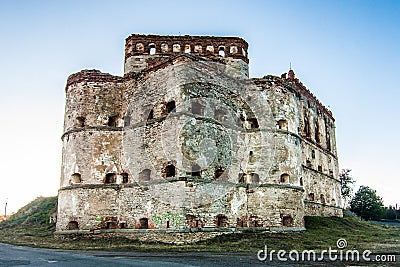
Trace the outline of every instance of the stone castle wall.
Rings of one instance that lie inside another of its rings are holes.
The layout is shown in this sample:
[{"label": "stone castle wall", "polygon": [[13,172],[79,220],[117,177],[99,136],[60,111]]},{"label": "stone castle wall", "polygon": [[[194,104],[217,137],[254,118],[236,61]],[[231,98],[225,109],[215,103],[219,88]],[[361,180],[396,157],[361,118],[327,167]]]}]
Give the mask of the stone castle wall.
[{"label": "stone castle wall", "polygon": [[307,215],[342,216],[334,122],[331,112],[322,105],[294,75],[292,70],[280,77],[272,76],[248,79],[247,43],[239,38],[218,37],[158,36],[132,35],[126,39],[125,77],[114,76],[94,70],[84,70],[68,77],[66,89],[66,107],[63,140],[63,157],[57,228],[58,232],[117,229],[159,229],[182,231],[189,229],[264,228],[300,229],[304,227],[303,217]]}]

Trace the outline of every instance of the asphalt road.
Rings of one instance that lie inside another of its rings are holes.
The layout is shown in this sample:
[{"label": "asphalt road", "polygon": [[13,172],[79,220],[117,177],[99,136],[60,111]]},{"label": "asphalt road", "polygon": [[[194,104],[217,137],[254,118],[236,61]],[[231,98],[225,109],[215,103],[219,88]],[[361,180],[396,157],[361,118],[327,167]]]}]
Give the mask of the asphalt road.
[{"label": "asphalt road", "polygon": [[0,243],[0,266],[72,266],[76,267],[83,266],[94,266],[98,267],[105,266],[162,266],[171,266],[175,267],[180,266],[252,266],[262,263],[257,260],[256,254],[252,255],[246,254],[240,255],[200,253],[201,252],[191,253],[168,253],[164,252],[160,253],[150,252],[120,252],[98,251],[70,251],[14,246]]},{"label": "asphalt road", "polygon": [[[184,252],[123,252],[101,251],[80,251],[58,250],[26,247],[16,246],[0,243],[0,267],[7,266],[69,266],[77,267],[84,266],[93,266],[98,267],[107,266],[116,266],[120,267],[129,266],[171,266],[175,267],[180,266],[234,266],[312,266],[356,266],[353,264],[346,264],[342,262],[284,262],[275,260],[263,262],[258,260],[256,254],[224,253]],[[389,264],[374,264],[369,266],[399,266],[397,262]],[[357,266],[367,266],[361,263],[362,264]]]}]

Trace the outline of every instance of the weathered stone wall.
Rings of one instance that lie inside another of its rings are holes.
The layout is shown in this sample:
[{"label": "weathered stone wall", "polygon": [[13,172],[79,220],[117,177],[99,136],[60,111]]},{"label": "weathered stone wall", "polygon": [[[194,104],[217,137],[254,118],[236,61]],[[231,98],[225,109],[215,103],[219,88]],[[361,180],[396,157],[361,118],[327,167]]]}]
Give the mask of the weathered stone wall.
[{"label": "weathered stone wall", "polygon": [[190,229],[215,229],[251,227],[256,229],[283,228],[304,228],[304,215],[342,216],[334,122],[331,112],[325,108],[295,76],[292,70],[280,77],[270,76],[248,80],[247,43],[239,38],[147,36],[133,35],[126,40],[125,73],[124,78],[107,74],[94,70],[85,70],[70,76],[67,80],[61,185],[59,196],[57,231],[113,229],[158,229],[186,231]]}]

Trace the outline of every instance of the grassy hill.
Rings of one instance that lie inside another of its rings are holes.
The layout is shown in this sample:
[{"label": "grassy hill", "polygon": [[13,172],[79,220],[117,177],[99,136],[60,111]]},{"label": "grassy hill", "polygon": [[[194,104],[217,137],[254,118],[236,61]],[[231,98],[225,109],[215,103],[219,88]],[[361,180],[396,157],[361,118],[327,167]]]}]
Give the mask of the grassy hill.
[{"label": "grassy hill", "polygon": [[14,214],[6,221],[0,223],[0,229],[3,228],[17,226],[26,225],[41,225],[45,224],[49,221],[49,217],[56,211],[57,207],[57,197],[39,197],[20,209]]},{"label": "grassy hill", "polygon": [[53,235],[54,225],[49,223],[49,216],[56,211],[57,197],[40,197],[23,207],[7,221],[0,223],[0,242],[29,246],[68,249],[107,249],[123,251],[198,251],[231,252],[248,252],[253,253],[263,248],[267,244],[269,249],[302,250],[308,249],[321,250],[331,247],[336,249],[336,243],[339,238],[347,239],[348,249],[370,250],[374,253],[389,253],[400,254],[400,226],[393,226],[379,225],[364,221],[355,216],[346,214],[344,218],[330,217],[304,217],[307,231],[292,233],[251,232],[247,233],[223,235],[214,239],[199,242],[195,244],[179,245],[174,245],[158,243],[144,243],[123,238],[115,238],[91,239],[80,236],[70,239],[55,239]]}]

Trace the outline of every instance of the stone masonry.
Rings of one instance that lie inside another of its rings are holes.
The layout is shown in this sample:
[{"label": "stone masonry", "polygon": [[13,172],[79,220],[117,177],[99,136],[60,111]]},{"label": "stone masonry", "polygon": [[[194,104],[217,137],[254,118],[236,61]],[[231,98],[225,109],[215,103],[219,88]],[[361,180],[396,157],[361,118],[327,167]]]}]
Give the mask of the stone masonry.
[{"label": "stone masonry", "polygon": [[94,233],[147,236],[147,240],[174,240],[165,235],[183,235],[185,240],[213,237],[217,234],[239,231],[250,228],[254,230],[304,230],[304,215],[342,216],[340,187],[335,136],[335,121],[330,111],[296,78],[293,69],[279,76],[268,75],[261,78],[248,78],[248,43],[239,37],[133,35],[125,40],[125,72],[123,77],[115,76],[95,70],[83,70],[68,77],[66,88],[66,102],[63,143],[61,183],[59,193],[57,227],[57,234]]}]

